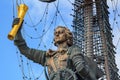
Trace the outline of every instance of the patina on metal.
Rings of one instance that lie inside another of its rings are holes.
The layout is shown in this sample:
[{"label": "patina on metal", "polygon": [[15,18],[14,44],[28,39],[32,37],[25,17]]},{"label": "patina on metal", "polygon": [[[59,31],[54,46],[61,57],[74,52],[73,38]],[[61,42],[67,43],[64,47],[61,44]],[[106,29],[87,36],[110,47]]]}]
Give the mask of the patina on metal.
[{"label": "patina on metal", "polygon": [[[27,57],[29,59],[30,59],[35,62],[47,67],[48,69],[49,80],[97,80],[97,78],[98,78],[96,73],[97,67],[91,60],[92,59],[87,58],[82,54],[81,53],[81,49],[77,46],[73,45],[73,36],[71,32],[68,28],[62,26],[58,26],[55,30],[54,35],[54,43],[56,47],[57,45],[57,50],[55,51],[50,49],[47,51],[33,49],[28,47],[25,41],[22,36],[20,30],[17,34],[14,41],[16,46],[17,46],[21,53]],[[93,64],[93,66],[91,65],[89,64]],[[100,75],[99,77],[101,77]]]}]

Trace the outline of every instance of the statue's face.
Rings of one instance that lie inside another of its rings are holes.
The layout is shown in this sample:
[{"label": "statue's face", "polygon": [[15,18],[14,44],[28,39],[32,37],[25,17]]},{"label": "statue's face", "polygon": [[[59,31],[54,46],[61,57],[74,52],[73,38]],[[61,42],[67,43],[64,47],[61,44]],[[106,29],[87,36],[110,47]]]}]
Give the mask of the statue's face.
[{"label": "statue's face", "polygon": [[57,28],[55,31],[54,36],[55,34],[54,42],[55,40],[55,43],[59,44],[66,41],[67,39],[66,35],[65,30],[64,28]]}]

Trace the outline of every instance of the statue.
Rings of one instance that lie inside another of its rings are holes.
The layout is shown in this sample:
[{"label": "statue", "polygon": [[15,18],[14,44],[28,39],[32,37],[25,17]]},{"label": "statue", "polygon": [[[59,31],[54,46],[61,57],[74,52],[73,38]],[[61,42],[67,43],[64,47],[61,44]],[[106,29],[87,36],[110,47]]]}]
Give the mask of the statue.
[{"label": "statue", "polygon": [[[94,69],[96,69],[96,66],[89,67],[91,66],[88,65],[92,63],[88,63],[87,60],[83,54],[81,54],[81,49],[77,46],[73,45],[73,36],[71,32],[68,28],[62,26],[58,26],[55,30],[54,35],[54,45],[57,46],[57,50],[55,51],[50,49],[47,51],[33,49],[28,47],[26,43],[21,34],[20,29],[16,36],[14,42],[16,46],[17,46],[21,53],[29,59],[37,63],[43,65],[41,66],[46,66],[48,70],[48,80],[97,80],[97,78],[98,78]],[[90,62],[89,59],[88,61]]]}]

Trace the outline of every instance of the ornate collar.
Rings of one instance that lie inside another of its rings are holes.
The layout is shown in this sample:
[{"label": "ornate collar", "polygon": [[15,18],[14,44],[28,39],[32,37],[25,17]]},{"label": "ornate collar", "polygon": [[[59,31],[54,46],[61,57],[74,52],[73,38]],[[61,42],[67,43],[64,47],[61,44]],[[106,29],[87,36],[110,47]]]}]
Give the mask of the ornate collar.
[{"label": "ornate collar", "polygon": [[51,53],[47,53],[48,56],[51,57],[55,55],[55,54],[59,54],[63,55],[64,54],[68,51],[68,48],[62,48],[58,49],[60,50],[54,51]]}]

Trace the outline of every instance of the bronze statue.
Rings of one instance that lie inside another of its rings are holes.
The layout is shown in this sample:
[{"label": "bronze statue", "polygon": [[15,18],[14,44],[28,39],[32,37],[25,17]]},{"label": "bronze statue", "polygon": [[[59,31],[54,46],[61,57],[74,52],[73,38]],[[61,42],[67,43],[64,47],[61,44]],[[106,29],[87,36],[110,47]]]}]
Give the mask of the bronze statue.
[{"label": "bronze statue", "polygon": [[[61,26],[59,26],[55,29],[54,36],[54,43],[56,47],[57,45],[57,49],[58,50],[54,51],[50,49],[47,51],[33,49],[28,47],[26,43],[21,34],[20,29],[16,36],[14,42],[16,46],[17,46],[21,53],[29,59],[33,61],[42,65],[42,66],[46,66],[48,69],[48,80],[97,80],[98,77],[95,70],[93,69],[96,69],[96,66],[92,66],[92,67],[88,64],[91,64],[89,60],[88,57],[86,60],[86,57],[82,54],[81,53],[81,49],[77,46],[73,45],[73,36],[69,29],[65,27]],[[89,62],[87,62],[88,60]]]}]

